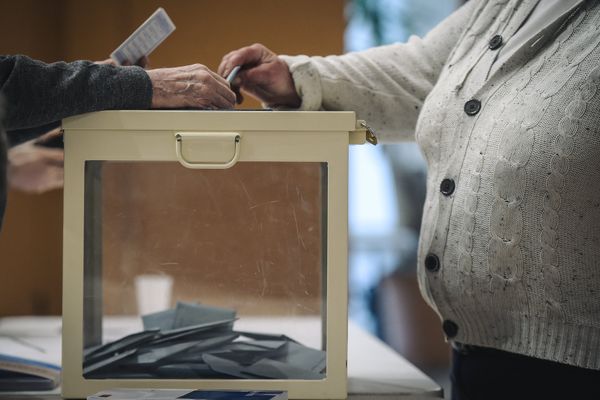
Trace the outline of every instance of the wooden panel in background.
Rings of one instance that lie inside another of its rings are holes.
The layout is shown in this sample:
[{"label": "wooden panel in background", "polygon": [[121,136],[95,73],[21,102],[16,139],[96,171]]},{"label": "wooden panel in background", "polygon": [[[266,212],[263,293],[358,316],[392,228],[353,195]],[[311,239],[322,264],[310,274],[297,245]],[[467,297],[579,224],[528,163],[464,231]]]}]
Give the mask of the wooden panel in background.
[{"label": "wooden panel in background", "polygon": [[[224,54],[233,49],[256,42],[263,42],[276,51],[291,54],[323,55],[340,53],[343,48],[344,0],[313,0],[291,1],[265,0],[198,1],[180,0],[113,0],[91,1],[67,0],[0,0],[0,54],[24,54],[46,61],[86,59],[99,60],[107,58],[110,52],[159,6],[165,8],[176,24],[177,30],[151,56],[152,67],[172,66],[199,62],[215,69]],[[10,194],[6,220],[0,238],[0,315],[37,314],[61,314],[62,238],[62,190],[41,195],[30,195],[14,192]],[[257,102],[248,102],[244,107],[258,107]]]},{"label": "wooden panel in background", "polygon": [[63,11],[63,1],[18,0],[20,1],[0,0],[0,54],[25,54],[40,60],[48,62],[54,61],[60,58],[61,36],[62,28],[60,24]]}]

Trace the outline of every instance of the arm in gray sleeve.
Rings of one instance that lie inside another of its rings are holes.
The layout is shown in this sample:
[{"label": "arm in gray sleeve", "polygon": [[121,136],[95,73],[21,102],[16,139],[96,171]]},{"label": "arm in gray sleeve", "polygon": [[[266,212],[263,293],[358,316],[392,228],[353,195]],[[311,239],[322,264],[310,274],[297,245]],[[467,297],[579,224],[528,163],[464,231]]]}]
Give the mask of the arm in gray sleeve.
[{"label": "arm in gray sleeve", "polygon": [[383,46],[339,56],[319,57],[295,56],[297,57],[281,56],[288,65],[292,74],[297,92],[302,99],[301,110],[347,110],[356,111],[358,118],[366,120],[384,141],[393,141],[413,139],[417,119],[423,102],[435,84],[443,67],[479,2],[472,0],[443,21],[422,39],[414,36],[406,43]]},{"label": "arm in gray sleeve", "polygon": [[5,129],[9,131],[46,125],[72,115],[108,109],[146,109],[150,107],[152,99],[152,84],[146,72],[141,67],[117,67],[110,65],[100,65],[87,61],[78,61],[70,63],[61,62],[46,64],[21,55],[15,56],[0,56],[0,92],[5,96]]}]

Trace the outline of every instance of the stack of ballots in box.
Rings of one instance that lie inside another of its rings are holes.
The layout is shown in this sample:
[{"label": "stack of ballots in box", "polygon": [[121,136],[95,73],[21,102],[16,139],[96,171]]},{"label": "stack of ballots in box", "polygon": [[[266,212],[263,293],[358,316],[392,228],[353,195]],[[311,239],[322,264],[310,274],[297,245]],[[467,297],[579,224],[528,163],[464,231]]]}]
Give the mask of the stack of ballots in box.
[{"label": "stack of ballots in box", "polygon": [[84,353],[83,375],[89,379],[101,379],[106,378],[131,379],[158,378],[174,379],[324,379],[326,356],[325,352],[305,346],[284,335],[246,332],[234,330],[234,323],[237,319],[235,310],[178,302],[176,308],[142,316],[144,330],[127,336],[113,342],[86,349]]}]

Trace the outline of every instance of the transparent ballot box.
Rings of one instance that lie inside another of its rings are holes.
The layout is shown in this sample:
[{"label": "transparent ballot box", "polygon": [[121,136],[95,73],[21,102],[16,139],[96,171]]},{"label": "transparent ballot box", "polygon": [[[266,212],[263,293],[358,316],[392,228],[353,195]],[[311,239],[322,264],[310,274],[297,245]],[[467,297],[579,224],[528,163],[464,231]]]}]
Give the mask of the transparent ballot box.
[{"label": "transparent ballot box", "polygon": [[346,398],[347,310],[347,203],[348,145],[375,139],[352,112],[187,111],[106,111],[64,120],[65,156],[63,306],[63,397],[80,399],[101,390],[118,387],[143,388],[286,390],[290,398]]}]

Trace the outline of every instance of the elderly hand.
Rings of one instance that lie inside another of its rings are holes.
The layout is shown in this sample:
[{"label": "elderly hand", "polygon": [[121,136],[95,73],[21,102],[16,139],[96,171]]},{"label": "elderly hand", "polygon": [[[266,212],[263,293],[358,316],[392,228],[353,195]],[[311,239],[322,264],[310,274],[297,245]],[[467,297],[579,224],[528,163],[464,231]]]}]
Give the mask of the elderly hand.
[{"label": "elderly hand", "polygon": [[[145,56],[141,58],[133,65],[138,66],[139,66],[145,69],[149,68],[149,57]],[[96,61],[95,64],[104,65],[120,66],[119,65],[115,60],[111,58],[110,58],[100,61]],[[132,64],[126,63],[122,65],[124,66],[128,66]]]},{"label": "elderly hand", "polygon": [[239,103],[243,99],[239,95],[239,89],[244,90],[268,106],[277,107],[287,107],[296,108],[300,106],[301,100],[296,91],[293,79],[287,64],[273,52],[261,44],[255,44],[231,52],[224,56],[217,71],[222,76],[227,76],[238,64],[242,68],[232,83],[232,88],[237,91]]},{"label": "elderly hand", "polygon": [[228,82],[223,78],[200,63],[181,67],[154,69],[147,71],[152,83],[153,91],[152,108],[176,108],[189,107],[211,109],[229,109],[235,105],[236,95],[230,88]]},{"label": "elderly hand", "polygon": [[8,153],[8,181],[11,188],[27,193],[40,194],[45,192],[63,187],[64,181],[64,154],[62,149],[56,148],[49,148],[36,145],[39,140],[49,140],[53,137],[61,133],[56,129],[36,140],[26,142],[11,149]]}]

